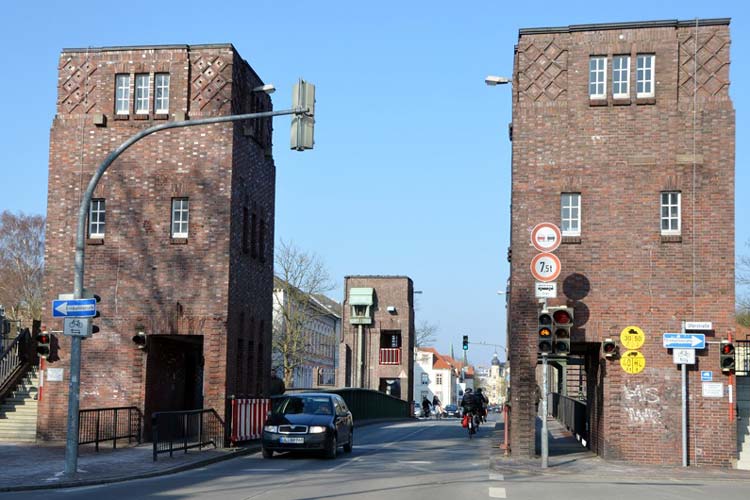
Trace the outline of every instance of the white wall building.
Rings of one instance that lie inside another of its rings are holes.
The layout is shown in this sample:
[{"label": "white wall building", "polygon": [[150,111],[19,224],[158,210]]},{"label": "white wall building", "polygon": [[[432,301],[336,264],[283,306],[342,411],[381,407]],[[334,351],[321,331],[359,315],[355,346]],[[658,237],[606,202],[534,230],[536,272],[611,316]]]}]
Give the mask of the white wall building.
[{"label": "white wall building", "polygon": [[458,380],[459,366],[450,356],[440,354],[432,347],[415,348],[414,354],[415,358],[414,371],[414,395],[416,403],[421,403],[423,397],[427,397],[430,403],[436,394],[443,405],[454,404],[460,401]]}]

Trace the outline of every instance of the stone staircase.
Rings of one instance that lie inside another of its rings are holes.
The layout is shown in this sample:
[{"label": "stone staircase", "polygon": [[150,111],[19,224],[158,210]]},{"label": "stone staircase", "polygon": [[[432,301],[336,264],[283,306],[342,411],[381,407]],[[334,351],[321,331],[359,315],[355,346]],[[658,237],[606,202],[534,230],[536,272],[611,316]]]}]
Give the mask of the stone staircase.
[{"label": "stone staircase", "polygon": [[17,386],[0,404],[0,442],[36,442],[37,413],[37,401],[39,378],[38,368],[33,366]]},{"label": "stone staircase", "polygon": [[737,376],[736,381],[738,414],[737,425],[737,440],[738,456],[737,469],[750,470],[750,376]]}]

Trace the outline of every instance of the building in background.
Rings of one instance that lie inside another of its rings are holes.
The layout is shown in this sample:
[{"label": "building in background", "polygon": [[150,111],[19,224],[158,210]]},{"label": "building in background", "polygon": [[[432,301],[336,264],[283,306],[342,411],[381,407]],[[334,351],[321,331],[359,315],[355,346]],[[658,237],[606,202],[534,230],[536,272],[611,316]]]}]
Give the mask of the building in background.
[{"label": "building in background", "polygon": [[405,276],[347,276],[345,280],[342,331],[342,336],[339,351],[339,366],[337,372],[337,385],[378,390],[407,401],[413,400],[413,358],[415,333],[414,320],[414,290],[412,280]]},{"label": "building in background", "polygon": [[[729,19],[697,19],[693,20],[616,23],[521,29],[514,51],[512,145],[511,267],[509,309],[509,362],[512,372],[510,447],[515,456],[535,455],[535,368],[537,364],[538,305],[529,265],[536,252],[529,240],[530,228],[541,222],[555,223],[562,231],[560,247],[555,251],[561,262],[556,299],[549,299],[549,306],[569,306],[574,312],[570,360],[551,365],[560,382],[549,389],[565,397],[569,369],[582,370],[584,392],[573,397],[574,404],[585,404],[587,445],[602,457],[669,465],[682,464],[679,376],[671,351],[662,346],[662,333],[682,331],[682,321],[711,322],[706,349],[700,350],[688,372],[689,464],[703,466],[730,466],[737,457],[737,423],[727,418],[728,394],[710,398],[701,393],[701,371],[712,371],[718,383],[730,382],[720,369],[719,341],[735,330],[735,287],[734,283],[735,111],[729,94],[730,43]],[[636,326],[644,336],[627,354],[621,338]],[[619,343],[619,356],[605,357],[600,349],[605,338]]]},{"label": "building in background", "polygon": [[[296,289],[292,295],[289,284],[284,284],[280,278],[275,277],[273,308],[273,333],[274,337],[273,366],[278,369],[284,369],[284,356],[282,351],[288,352],[286,359],[294,364],[288,389],[299,388],[333,387],[335,383],[335,373],[338,345],[341,332],[341,305],[326,296],[319,294],[307,295]],[[291,322],[299,324],[291,328],[297,331],[290,332],[287,328],[287,318],[282,309],[291,306],[295,311]],[[286,348],[279,346],[284,342],[279,342],[284,336],[288,337]],[[295,304],[295,298],[291,295],[301,296],[303,301],[297,300]]]},{"label": "building in background", "polygon": [[491,361],[491,366],[488,368],[483,367],[481,371],[477,366],[476,373],[477,380],[476,383],[477,387],[481,387],[488,398],[490,404],[495,405],[504,403],[506,391],[505,374],[504,366],[499,359],[495,352]]},{"label": "building in background", "polygon": [[[270,118],[239,123],[225,123],[175,129],[150,135],[129,148],[104,174],[94,194],[87,221],[84,287],[101,296],[101,318],[93,320],[102,330],[82,342],[80,409],[135,406],[143,413],[148,439],[152,412],[212,408],[228,423],[228,398],[266,394],[270,370],[273,273],[275,175]],[[57,111],[51,126],[43,319],[49,330],[62,330],[62,320],[51,317],[50,304],[61,293],[72,292],[74,243],[81,192],[106,156],[133,135],[149,127],[173,121],[273,110],[268,95],[253,90],[264,83],[231,44],[64,49],[59,58]],[[55,334],[55,351],[42,372],[44,390],[38,406],[38,436],[43,439],[65,438],[69,379],[69,338]],[[143,349],[131,339],[145,334]]]},{"label": "building in background", "polygon": [[458,404],[458,381],[460,374],[460,369],[453,359],[446,355],[440,354],[434,347],[421,347],[414,350],[414,357],[415,361],[414,368],[413,391],[416,402],[420,403],[425,396],[431,402],[436,395],[444,406],[448,404]]}]

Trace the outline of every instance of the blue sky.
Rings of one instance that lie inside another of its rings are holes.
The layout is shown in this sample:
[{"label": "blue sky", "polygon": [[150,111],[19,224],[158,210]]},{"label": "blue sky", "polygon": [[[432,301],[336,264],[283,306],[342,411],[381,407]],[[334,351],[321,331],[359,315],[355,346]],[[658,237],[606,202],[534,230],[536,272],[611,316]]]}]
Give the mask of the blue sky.
[{"label": "blue sky", "polygon": [[[276,84],[275,109],[289,108],[291,85],[301,76],[317,85],[316,149],[302,153],[288,150],[289,118],[276,118],[274,137],[277,171],[277,236],[321,255],[338,283],[331,296],[342,301],[343,276],[353,274],[394,274],[411,276],[420,295],[417,319],[439,324],[437,348],[447,353],[452,342],[458,354],[463,333],[473,342],[505,344],[504,297],[498,295],[508,276],[510,153],[507,128],[511,115],[510,86],[486,87],[483,81],[487,74],[510,76],[518,28],[606,22],[731,17],[731,93],[737,113],[736,187],[737,253],[750,253],[748,242],[750,202],[743,194],[750,186],[746,164],[748,143],[746,82],[749,76],[750,32],[746,8],[738,1],[675,1],[632,4],[626,9],[610,2],[477,2],[417,1],[413,2],[291,1],[193,2],[188,0],[152,2],[135,0],[122,4],[101,1],[35,2],[10,0],[3,6],[0,45],[5,47],[5,71],[0,86],[4,101],[0,113],[5,124],[0,139],[0,210],[46,213],[49,128],[55,111],[57,63],[61,48],[114,45],[232,43],[265,81]],[[495,348],[473,344],[468,356],[473,363],[488,363]]]}]

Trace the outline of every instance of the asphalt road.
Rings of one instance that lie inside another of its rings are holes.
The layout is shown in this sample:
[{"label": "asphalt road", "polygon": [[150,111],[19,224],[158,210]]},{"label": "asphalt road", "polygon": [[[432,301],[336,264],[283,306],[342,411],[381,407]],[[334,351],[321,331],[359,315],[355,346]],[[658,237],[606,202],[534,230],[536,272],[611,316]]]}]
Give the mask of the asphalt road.
[{"label": "asphalt road", "polygon": [[481,429],[477,437],[471,441],[457,419],[437,421],[432,420],[368,426],[356,430],[354,451],[350,454],[340,453],[336,460],[293,454],[278,455],[265,461],[259,453],[168,476],[88,487],[0,494],[0,499],[89,499],[104,500],[127,499],[183,499],[262,500],[355,498],[359,499],[470,500],[493,498],[528,499],[674,499],[749,499],[750,495],[750,477],[737,479],[660,477],[655,479],[628,473],[627,468],[577,471],[573,472],[512,469],[490,471],[488,456],[497,454],[498,433],[492,438],[492,422]]}]

